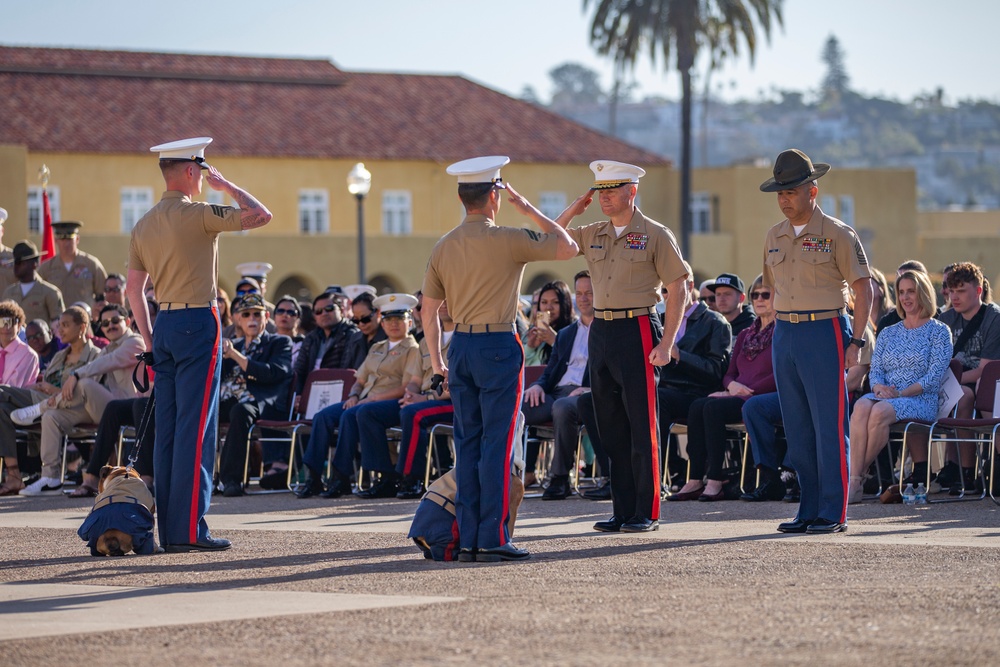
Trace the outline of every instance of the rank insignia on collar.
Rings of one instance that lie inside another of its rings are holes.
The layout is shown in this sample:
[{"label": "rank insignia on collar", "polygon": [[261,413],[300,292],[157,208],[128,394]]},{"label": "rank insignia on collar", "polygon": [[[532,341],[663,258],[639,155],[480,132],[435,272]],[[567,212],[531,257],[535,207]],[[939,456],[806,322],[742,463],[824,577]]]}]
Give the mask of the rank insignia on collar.
[{"label": "rank insignia on collar", "polygon": [[625,249],[643,250],[645,249],[648,241],[648,234],[633,233],[626,234],[625,245]]}]

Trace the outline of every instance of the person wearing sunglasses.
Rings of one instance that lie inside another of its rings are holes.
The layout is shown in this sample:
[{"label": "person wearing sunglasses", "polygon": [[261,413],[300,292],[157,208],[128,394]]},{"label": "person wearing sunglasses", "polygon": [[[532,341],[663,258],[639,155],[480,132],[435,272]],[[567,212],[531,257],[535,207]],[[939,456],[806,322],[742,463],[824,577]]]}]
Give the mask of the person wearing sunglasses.
[{"label": "person wearing sunglasses", "polygon": [[266,415],[277,417],[288,412],[287,400],[292,374],[292,341],[287,336],[268,333],[264,327],[270,316],[260,293],[248,293],[238,298],[233,309],[234,316],[239,322],[244,337],[234,342],[228,339],[223,339],[223,357],[219,412],[221,422],[230,425],[221,452],[219,474],[224,497],[244,496],[244,469],[250,432],[255,422]]},{"label": "person wearing sunglasses", "polygon": [[305,336],[294,365],[295,386],[294,391],[298,402],[305,385],[306,379],[310,371],[322,368],[336,369],[357,368],[349,364],[351,359],[348,355],[349,342],[360,331],[352,322],[343,318],[342,311],[334,293],[326,292],[313,299],[312,311],[316,321],[316,328]]},{"label": "person wearing sunglasses", "polygon": [[[357,372],[356,380],[345,400],[325,408],[314,416],[311,435],[303,459],[309,471],[309,480],[297,494],[301,498],[307,498],[317,494],[324,498],[335,498],[350,493],[355,459],[360,452],[360,415],[365,411],[373,411],[375,420],[383,422],[390,420],[399,425],[400,400],[408,383],[421,380],[421,363],[419,346],[409,333],[411,311],[417,300],[409,294],[388,294],[381,297],[374,303],[387,309],[387,317],[380,322],[387,338],[375,344]],[[385,432],[382,428],[381,435],[371,447],[366,448],[370,455],[362,459],[363,468],[379,475],[366,497],[392,497],[396,495],[398,482],[389,455]],[[324,490],[322,471],[330,448],[333,449],[331,476]]]},{"label": "person wearing sunglasses", "polygon": [[[0,385],[21,388],[26,388],[34,384],[38,375],[38,356],[30,346],[20,340],[18,335],[25,324],[24,311],[13,301],[1,301],[0,306]],[[11,495],[21,489],[23,485],[18,464],[15,442],[0,441],[0,455],[3,459],[7,480],[0,488],[0,495]]]},{"label": "person wearing sunglasses", "polygon": [[[135,398],[138,393],[132,381],[132,372],[136,363],[136,355],[146,351],[142,337],[132,331],[127,311],[121,306],[110,304],[104,307],[101,313],[102,330],[109,343],[93,360],[76,368],[65,377],[59,392],[44,402],[16,410],[10,414],[13,422],[22,425],[29,425],[41,418],[41,441],[40,448],[43,467],[43,476],[36,485],[30,485],[21,491],[21,495],[40,495],[48,483],[49,488],[61,485],[62,480],[58,480],[60,454],[65,434],[70,433],[76,425],[83,423],[99,423],[108,403],[116,399]],[[55,478],[59,485],[51,483]]]},{"label": "person wearing sunglasses", "polygon": [[113,273],[108,275],[104,285],[103,293],[107,303],[125,306],[125,298],[126,278],[122,275],[118,273]]},{"label": "person wearing sunglasses", "polygon": [[374,345],[386,339],[386,333],[381,326],[381,314],[374,304],[375,297],[366,291],[353,298],[351,302],[353,315],[352,322],[359,329],[359,333],[354,335],[349,346],[348,356],[352,368],[359,368],[366,358]]}]

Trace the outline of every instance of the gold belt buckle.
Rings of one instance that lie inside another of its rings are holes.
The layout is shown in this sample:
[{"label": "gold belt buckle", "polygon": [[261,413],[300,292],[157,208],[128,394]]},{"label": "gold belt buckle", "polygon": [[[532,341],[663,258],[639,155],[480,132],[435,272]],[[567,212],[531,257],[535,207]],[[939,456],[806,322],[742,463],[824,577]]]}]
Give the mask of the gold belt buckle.
[{"label": "gold belt buckle", "polygon": [[609,310],[605,310],[603,313],[603,319],[606,321],[612,321],[614,318],[614,314],[613,312]]},{"label": "gold belt buckle", "polygon": [[800,321],[799,315],[800,314],[792,312],[794,313],[789,313],[789,322],[794,324],[798,324]]}]

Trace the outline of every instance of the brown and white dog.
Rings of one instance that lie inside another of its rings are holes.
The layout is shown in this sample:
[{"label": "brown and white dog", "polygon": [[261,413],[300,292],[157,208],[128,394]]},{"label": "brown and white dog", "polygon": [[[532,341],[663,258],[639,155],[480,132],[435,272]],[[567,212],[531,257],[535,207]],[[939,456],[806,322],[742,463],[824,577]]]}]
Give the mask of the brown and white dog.
[{"label": "brown and white dog", "polygon": [[118,466],[104,466],[100,474],[97,497],[93,508],[78,533],[91,547],[91,554],[95,556],[123,556],[133,551],[138,554],[156,553],[157,549],[152,533],[155,505],[153,497],[145,483],[134,469]]}]

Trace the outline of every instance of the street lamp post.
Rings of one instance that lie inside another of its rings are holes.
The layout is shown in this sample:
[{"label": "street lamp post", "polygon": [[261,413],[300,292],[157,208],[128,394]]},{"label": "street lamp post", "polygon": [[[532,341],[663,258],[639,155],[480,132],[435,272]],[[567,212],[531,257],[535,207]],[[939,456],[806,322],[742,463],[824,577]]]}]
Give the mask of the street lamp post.
[{"label": "street lamp post", "polygon": [[357,200],[358,252],[358,284],[366,284],[365,249],[364,220],[363,211],[363,202],[371,187],[371,174],[360,161],[352,169],[347,177],[348,190]]}]

